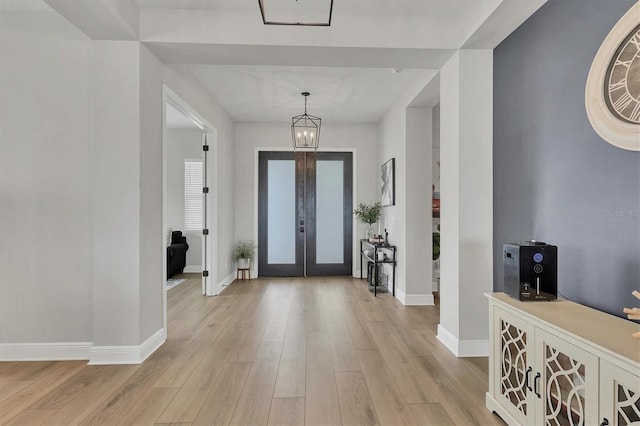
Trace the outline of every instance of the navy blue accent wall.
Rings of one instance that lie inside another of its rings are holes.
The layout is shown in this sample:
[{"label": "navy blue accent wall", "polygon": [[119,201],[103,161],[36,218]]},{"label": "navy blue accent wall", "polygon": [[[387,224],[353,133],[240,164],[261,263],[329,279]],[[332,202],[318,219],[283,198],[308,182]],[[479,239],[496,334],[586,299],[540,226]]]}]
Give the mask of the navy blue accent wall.
[{"label": "navy blue accent wall", "polygon": [[589,124],[584,105],[585,82],[593,59],[601,43],[618,20],[636,2],[632,0],[550,0],[494,50],[494,290],[503,291],[502,244],[533,239],[558,245],[558,276],[560,293],[571,300],[620,316],[624,307],[640,306],[630,292],[640,288],[640,153],[614,147],[599,137]]}]

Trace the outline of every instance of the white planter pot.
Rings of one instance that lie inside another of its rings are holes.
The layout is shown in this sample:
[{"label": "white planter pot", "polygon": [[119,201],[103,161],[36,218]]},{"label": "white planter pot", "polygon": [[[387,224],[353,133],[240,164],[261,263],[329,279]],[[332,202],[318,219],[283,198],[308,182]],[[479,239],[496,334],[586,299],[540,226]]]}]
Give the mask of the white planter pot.
[{"label": "white planter pot", "polygon": [[238,259],[238,267],[241,269],[246,269],[250,268],[251,259],[249,258],[242,258]]}]

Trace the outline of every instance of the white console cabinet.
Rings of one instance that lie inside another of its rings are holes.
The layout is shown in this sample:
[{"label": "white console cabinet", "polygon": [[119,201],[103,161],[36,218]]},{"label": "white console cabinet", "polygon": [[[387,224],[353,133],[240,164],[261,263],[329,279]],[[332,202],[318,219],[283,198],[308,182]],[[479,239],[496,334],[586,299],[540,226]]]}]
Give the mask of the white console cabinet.
[{"label": "white console cabinet", "polygon": [[640,426],[640,341],[631,336],[640,326],[629,321],[568,301],[540,302],[521,302],[501,293],[488,294],[491,330],[490,337],[489,388],[486,398],[487,407],[498,414],[510,425],[547,425],[554,426],[577,425],[629,425]]}]

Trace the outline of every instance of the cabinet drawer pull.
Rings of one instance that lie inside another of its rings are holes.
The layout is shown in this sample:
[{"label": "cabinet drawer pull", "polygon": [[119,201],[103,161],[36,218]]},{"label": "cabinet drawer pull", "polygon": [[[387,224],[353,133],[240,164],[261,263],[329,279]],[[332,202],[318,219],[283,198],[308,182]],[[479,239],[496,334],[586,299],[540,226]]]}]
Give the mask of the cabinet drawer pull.
[{"label": "cabinet drawer pull", "polygon": [[525,380],[525,387],[530,391],[532,391],[533,390],[531,386],[530,385],[530,375],[532,371],[532,367],[528,367],[526,371]]},{"label": "cabinet drawer pull", "polygon": [[600,426],[608,426],[609,424],[609,422],[607,418],[603,418],[602,422],[601,422]]},{"label": "cabinet drawer pull", "polygon": [[534,391],[538,398],[541,398],[541,396],[539,392],[539,380],[541,376],[541,374],[542,373],[538,372],[535,377],[534,380]]}]

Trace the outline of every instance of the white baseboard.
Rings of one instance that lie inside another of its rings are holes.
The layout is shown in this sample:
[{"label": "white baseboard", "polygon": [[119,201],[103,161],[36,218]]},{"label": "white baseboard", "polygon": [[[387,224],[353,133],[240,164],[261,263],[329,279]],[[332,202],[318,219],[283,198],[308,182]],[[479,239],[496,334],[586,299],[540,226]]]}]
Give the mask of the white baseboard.
[{"label": "white baseboard", "polygon": [[458,357],[488,357],[489,353],[489,343],[488,339],[470,340],[460,340],[442,326],[443,325],[438,324],[437,335],[438,340],[442,343],[453,353]]},{"label": "white baseboard", "polygon": [[216,295],[220,293],[226,287],[233,283],[236,277],[236,273],[231,273],[220,282],[216,284]]},{"label": "white baseboard", "polygon": [[140,345],[104,346],[94,346],[90,349],[89,358],[89,365],[102,365],[125,364],[140,364],[158,348],[165,342],[166,338],[164,329],[160,329]]},{"label": "white baseboard", "polygon": [[408,306],[429,306],[435,304],[433,294],[407,294],[401,289],[396,289],[395,292],[396,297],[403,305]]},{"label": "white baseboard", "polygon": [[140,364],[144,361],[159,348],[163,345],[166,340],[167,334],[165,329],[160,329],[140,345]]},{"label": "white baseboard", "polygon": [[162,328],[139,346],[93,346],[92,342],[46,343],[16,344],[12,343],[6,344],[0,344],[0,361],[55,361],[78,360],[88,360],[90,365],[111,364],[140,364],[166,341],[166,331]]},{"label": "white baseboard", "polygon": [[69,342],[67,343],[35,343],[15,344],[11,343],[5,344],[0,344],[0,361],[52,361],[75,360],[88,360],[92,342]]},{"label": "white baseboard", "polygon": [[184,267],[183,273],[202,273],[202,269],[203,270],[201,265],[188,265]]},{"label": "white baseboard", "polygon": [[220,286],[226,287],[227,286],[234,282],[234,281],[236,278],[236,273],[234,272],[232,272],[220,282]]}]

